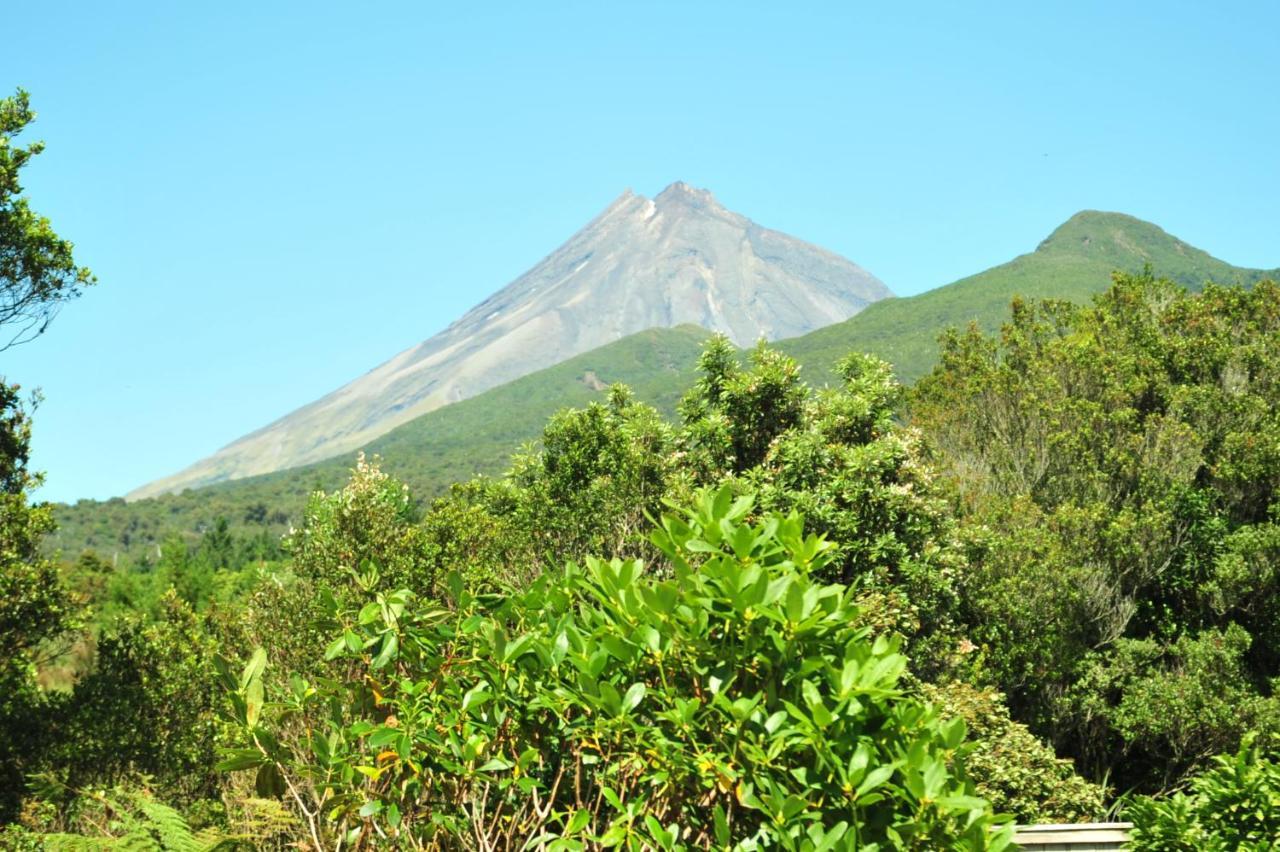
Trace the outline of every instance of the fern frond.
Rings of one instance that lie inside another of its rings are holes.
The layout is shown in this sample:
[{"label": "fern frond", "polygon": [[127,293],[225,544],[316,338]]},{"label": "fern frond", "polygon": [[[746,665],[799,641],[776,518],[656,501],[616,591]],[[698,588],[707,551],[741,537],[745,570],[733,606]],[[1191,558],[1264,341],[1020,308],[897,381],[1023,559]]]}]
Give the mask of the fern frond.
[{"label": "fern frond", "polygon": [[134,803],[138,810],[146,817],[149,829],[159,837],[162,852],[201,852],[201,847],[197,842],[186,820],[177,810],[156,800],[146,793],[138,793],[135,798]]},{"label": "fern frond", "polygon": [[114,842],[109,848],[121,852],[167,852],[146,825],[134,825],[128,834]]},{"label": "fern frond", "polygon": [[233,852],[241,847],[242,841],[248,841],[248,837],[229,837],[212,828],[206,828],[195,834],[196,849],[200,852]]},{"label": "fern frond", "polygon": [[46,852],[104,852],[117,849],[115,838],[94,838],[77,835],[59,833],[42,835],[40,839]]}]

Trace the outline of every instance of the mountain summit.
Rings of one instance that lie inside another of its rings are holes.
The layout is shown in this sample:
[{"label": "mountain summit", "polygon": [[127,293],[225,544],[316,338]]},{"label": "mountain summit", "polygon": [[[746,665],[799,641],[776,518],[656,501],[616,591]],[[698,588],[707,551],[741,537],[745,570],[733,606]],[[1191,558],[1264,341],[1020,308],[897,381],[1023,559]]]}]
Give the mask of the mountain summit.
[{"label": "mountain summit", "polygon": [[409,419],[645,329],[693,324],[725,334],[739,345],[793,336],[851,317],[868,304],[892,295],[878,278],[836,254],[759,225],[723,207],[710,192],[677,181],[651,199],[626,191],[551,255],[439,333],[326,396],[237,441],[179,473],[134,490],[128,497],[135,499],[298,466],[352,451]]}]

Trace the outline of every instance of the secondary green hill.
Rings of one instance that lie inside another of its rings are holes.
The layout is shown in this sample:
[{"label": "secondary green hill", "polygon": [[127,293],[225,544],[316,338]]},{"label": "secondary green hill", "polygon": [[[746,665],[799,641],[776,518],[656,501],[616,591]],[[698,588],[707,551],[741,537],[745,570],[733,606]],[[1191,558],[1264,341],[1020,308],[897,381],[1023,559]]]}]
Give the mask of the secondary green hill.
[{"label": "secondary green hill", "polygon": [[1207,281],[1248,284],[1267,277],[1280,277],[1280,270],[1258,270],[1235,267],[1181,241],[1155,225],[1127,215],[1086,210],[1071,217],[1034,250],[1007,263],[916,296],[878,301],[848,320],[784,342],[781,347],[804,364],[810,381],[829,379],[829,365],[853,348],[872,353],[894,364],[900,378],[908,383],[927,373],[935,363],[938,337],[947,327],[963,327],[972,322],[991,332],[1005,319],[1012,297],[1063,299],[1082,302],[1109,286],[1112,271],[1139,272],[1148,263],[1154,272],[1196,290]]},{"label": "secondary green hill", "polygon": [[[1014,296],[1084,301],[1107,287],[1113,270],[1137,271],[1149,264],[1155,273],[1196,289],[1209,279],[1222,283],[1251,283],[1266,277],[1280,277],[1280,272],[1237,268],[1181,241],[1152,224],[1121,214],[1086,211],[1070,218],[1032,252],[981,273],[916,296],[878,301],[851,319],[777,344],[803,364],[810,382],[829,380],[833,363],[853,349],[873,353],[893,363],[903,381],[913,381],[931,369],[937,354],[937,339],[944,329],[974,322],[989,330],[999,327]],[[373,441],[364,451],[383,456],[385,469],[407,482],[420,499],[439,494],[452,482],[504,470],[513,449],[537,437],[546,419],[557,409],[600,399],[607,384],[620,381],[633,387],[637,396],[670,414],[683,391],[692,382],[697,355],[708,332],[695,326],[642,332],[462,402],[430,412]],[[106,557],[117,552],[132,558],[151,552],[167,534],[198,535],[220,517],[228,519],[234,531],[280,533],[299,518],[307,494],[318,488],[333,489],[345,481],[355,453],[304,467],[130,503],[119,499],[57,507],[60,530],[51,543],[70,557],[89,547]]]}]

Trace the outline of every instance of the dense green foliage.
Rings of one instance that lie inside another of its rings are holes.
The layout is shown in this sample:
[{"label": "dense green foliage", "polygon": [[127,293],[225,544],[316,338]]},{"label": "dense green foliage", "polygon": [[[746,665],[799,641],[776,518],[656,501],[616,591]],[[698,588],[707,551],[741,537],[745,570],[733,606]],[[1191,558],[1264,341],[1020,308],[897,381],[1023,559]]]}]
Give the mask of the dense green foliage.
[{"label": "dense green foliage", "polygon": [[[39,397],[24,402],[19,387],[0,375],[0,820],[11,814],[19,800],[23,776],[33,766],[47,740],[42,737],[40,722],[50,700],[38,687],[38,669],[58,652],[57,644],[75,627],[74,604],[62,585],[55,565],[42,554],[43,539],[54,527],[49,506],[32,503],[30,495],[42,479],[28,469],[31,432],[30,411]],[[43,148],[39,142],[20,148],[13,141],[35,117],[26,93],[19,89],[14,97],[0,99],[0,350],[30,340],[43,332],[61,304],[94,282],[88,270],[75,265],[71,244],[54,233],[48,220],[32,211],[20,185],[20,172]]]},{"label": "dense green foliage", "polygon": [[1275,849],[1280,833],[1280,754],[1275,747],[1267,749],[1247,740],[1234,755],[1221,755],[1214,758],[1211,767],[1193,781],[1189,791],[1164,799],[1141,798],[1131,803],[1125,815],[1134,822],[1131,848],[1140,852],[1258,852]]},{"label": "dense green foliage", "polygon": [[797,364],[785,355],[761,346],[752,353],[749,368],[740,367],[721,338],[711,342],[701,361],[702,377],[682,403],[681,466],[692,467],[696,477],[707,482],[730,481],[740,492],[757,494],[764,509],[802,513],[813,528],[836,542],[837,552],[826,577],[855,587],[867,620],[921,644],[915,649],[919,671],[936,671],[946,663],[946,648],[953,638],[948,612],[954,607],[957,557],[946,508],[927,465],[927,453],[914,432],[896,426],[892,416],[901,391],[884,361],[853,354],[836,366],[842,386],[815,390],[801,381]]},{"label": "dense green foliage", "polygon": [[167,801],[184,804],[216,797],[219,780],[209,769],[215,761],[221,733],[216,718],[221,698],[207,674],[213,665],[217,642],[212,625],[195,615],[171,591],[159,617],[145,620],[137,616],[122,619],[96,639],[93,666],[50,710],[55,737],[43,757],[45,772],[71,788],[121,784],[142,773],[150,778],[151,789],[163,793]]},{"label": "dense green foliage", "polygon": [[544,574],[519,593],[475,596],[456,575],[446,606],[429,603],[408,590],[379,594],[373,568],[361,582],[368,594],[345,607],[330,599],[334,638],[324,655],[345,662],[340,678],[292,681],[274,702],[261,683],[266,656],[256,656],[239,678],[229,678],[246,747],[231,753],[227,768],[256,769],[261,787],[279,785],[295,797],[318,847],[345,836],[348,849],[379,845],[380,839],[417,848],[512,848],[530,837],[554,850],[597,843],[618,848],[987,849],[1008,842],[989,833],[990,814],[965,781],[956,751],[963,739],[963,722],[944,723],[899,684],[906,662],[887,637],[871,638],[846,587],[815,582],[832,554],[825,540],[803,534],[799,517],[767,516],[753,525],[742,522],[752,505],[725,489],[704,493],[694,511],[665,517],[654,541],[668,563],[657,573],[636,561],[594,560]]},{"label": "dense green foliage", "polygon": [[229,837],[213,827],[194,831],[188,821],[178,810],[158,800],[149,791],[119,787],[108,791],[96,792],[79,797],[99,831],[93,835],[57,832],[35,833],[16,826],[0,829],[0,841],[9,852],[138,852],[157,849],[161,852],[227,852],[244,847],[239,838]]},{"label": "dense green foliage", "polygon": [[971,738],[980,745],[967,756],[967,766],[976,783],[977,793],[991,802],[997,812],[1011,814],[1022,824],[1086,822],[1105,812],[1106,788],[1079,777],[1070,761],[1057,757],[1052,749],[1022,724],[1013,720],[1001,694],[989,687],[980,688],[962,681],[949,681],[942,684],[924,684],[920,694],[941,709],[944,718],[959,718],[965,722]]},{"label": "dense green foliage", "polygon": [[[261,552],[218,523],[197,544],[169,543],[136,587],[88,556],[69,572],[73,588],[103,605],[91,619],[94,652],[68,692],[41,705],[48,721],[28,764],[67,791],[137,782],[226,831],[272,797],[283,797],[285,815],[255,836],[359,847],[407,841],[433,848],[506,848],[517,835],[560,847],[705,848],[977,847],[1004,842],[989,830],[995,811],[1026,821],[1096,819],[1112,785],[1154,794],[1172,788],[1277,722],[1273,490],[1280,481],[1274,392],[1280,289],[1270,283],[1192,294],[1149,276],[1123,276],[1091,305],[1017,302],[999,339],[974,328],[947,336],[937,370],[905,396],[885,362],[855,354],[837,364],[838,387],[811,388],[789,356],[761,345],[744,360],[723,338],[709,342],[673,424],[621,386],[582,408],[558,411],[502,478],[471,480],[425,506],[398,480],[362,458],[343,489],[314,495],[284,554]],[[24,817],[35,828],[84,828],[95,799],[44,794],[60,815]],[[261,646],[240,676],[226,675],[232,711],[223,719],[209,660]],[[1187,797],[1134,804],[1160,835],[1195,810]],[[124,588],[145,588],[141,622],[108,608]]]},{"label": "dense green foliage", "polygon": [[1106,773],[1123,787],[1165,788],[1213,754],[1235,748],[1245,731],[1280,728],[1280,700],[1273,693],[1280,651],[1276,547],[1280,453],[1276,440],[1280,402],[1280,288],[1266,281],[1249,290],[1208,286],[1200,296],[1146,276],[1119,276],[1114,287],[1086,308],[1062,302],[1018,303],[998,340],[973,329],[947,338],[938,370],[918,385],[912,401],[912,415],[939,449],[955,491],[970,568],[962,605],[970,636],[984,651],[985,671],[1010,698],[1015,711],[1097,778]]},{"label": "dense green foliage", "polygon": [[38,668],[58,653],[57,643],[75,626],[74,604],[61,582],[55,565],[40,553],[41,538],[53,527],[49,507],[30,503],[29,493],[40,480],[27,469],[31,423],[16,386],[0,383],[0,445],[4,453],[0,468],[0,820],[11,815],[19,800],[24,774],[31,769],[43,745],[38,720],[46,711],[50,699],[39,690]]}]

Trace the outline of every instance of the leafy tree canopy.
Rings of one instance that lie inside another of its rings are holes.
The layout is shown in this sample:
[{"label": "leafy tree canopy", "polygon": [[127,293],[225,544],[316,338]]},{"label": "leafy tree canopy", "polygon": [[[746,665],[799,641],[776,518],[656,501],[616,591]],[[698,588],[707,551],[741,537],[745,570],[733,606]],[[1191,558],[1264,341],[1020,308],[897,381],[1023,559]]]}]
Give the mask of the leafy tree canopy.
[{"label": "leafy tree canopy", "polygon": [[16,138],[37,116],[31,108],[28,93],[19,88],[14,96],[0,100],[0,330],[0,350],[30,340],[44,331],[63,303],[79,295],[84,287],[94,284],[96,280],[88,269],[77,265],[72,255],[73,244],[54,233],[49,220],[31,209],[20,184],[20,170],[44,149],[41,142],[33,142],[24,147],[15,143]]}]

